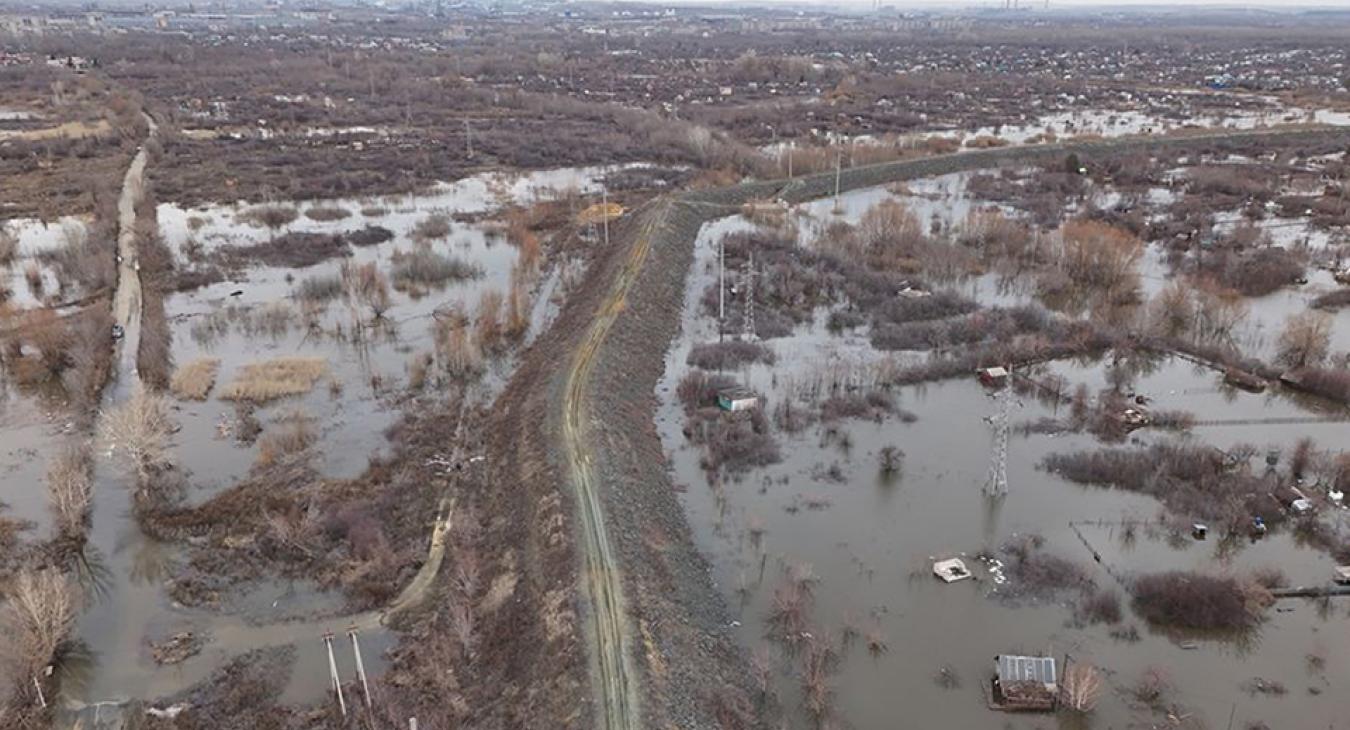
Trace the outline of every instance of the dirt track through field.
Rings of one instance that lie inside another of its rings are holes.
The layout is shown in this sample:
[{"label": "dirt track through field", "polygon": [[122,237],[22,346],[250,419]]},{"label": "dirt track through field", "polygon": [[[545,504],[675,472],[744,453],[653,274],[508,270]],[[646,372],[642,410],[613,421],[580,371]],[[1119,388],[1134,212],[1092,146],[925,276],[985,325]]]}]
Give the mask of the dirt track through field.
[{"label": "dirt track through field", "polygon": [[602,727],[612,730],[628,730],[642,726],[635,675],[632,669],[630,655],[631,636],[624,604],[620,570],[607,532],[604,511],[586,443],[589,419],[594,412],[588,400],[588,381],[598,352],[615,320],[624,309],[628,293],[650,251],[652,232],[664,223],[671,206],[670,200],[660,199],[650,204],[625,263],[570,365],[565,392],[563,428],[564,450],[579,506],[580,530],[583,537],[585,572],[584,586],[591,600],[588,631],[596,690],[601,708]]}]

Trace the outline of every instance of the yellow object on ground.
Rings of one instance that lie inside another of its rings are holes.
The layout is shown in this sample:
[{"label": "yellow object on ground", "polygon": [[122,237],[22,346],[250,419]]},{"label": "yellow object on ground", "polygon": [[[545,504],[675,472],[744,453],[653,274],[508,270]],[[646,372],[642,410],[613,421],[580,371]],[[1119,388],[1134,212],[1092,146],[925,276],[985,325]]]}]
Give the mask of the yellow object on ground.
[{"label": "yellow object on ground", "polygon": [[626,210],[620,205],[612,202],[605,204],[596,204],[588,207],[579,212],[576,220],[579,225],[591,225],[611,221],[623,215]]}]

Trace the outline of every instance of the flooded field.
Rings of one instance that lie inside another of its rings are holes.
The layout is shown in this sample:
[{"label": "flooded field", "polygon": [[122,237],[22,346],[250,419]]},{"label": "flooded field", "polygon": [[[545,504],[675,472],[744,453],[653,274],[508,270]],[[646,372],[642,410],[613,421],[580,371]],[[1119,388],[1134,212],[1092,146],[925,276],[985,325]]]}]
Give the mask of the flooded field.
[{"label": "flooded field", "polygon": [[[533,259],[524,272],[521,248],[496,217],[506,209],[593,192],[603,176],[624,168],[596,168],[513,175],[484,175],[440,186],[425,195],[299,203],[292,221],[270,231],[249,218],[249,203],[188,210],[169,203],[158,205],[159,230],[181,271],[208,264],[224,253],[289,236],[353,237],[378,229],[378,240],[300,265],[251,261],[228,269],[219,281],[165,296],[164,308],[174,367],[203,362],[212,376],[197,396],[173,398],[169,413],[173,431],[165,455],[186,486],[181,505],[200,505],[243,481],[272,458],[270,436],[300,430],[312,444],[310,462],[321,479],[356,479],[390,447],[385,434],[420,388],[438,346],[437,323],[448,316],[482,320],[483,302],[522,292],[524,341],[547,326],[570,280],[567,260],[542,271]],[[121,722],[118,707],[129,700],[170,697],[205,679],[226,661],[248,651],[295,644],[296,654],[281,700],[300,704],[319,702],[330,685],[322,634],[333,630],[340,638],[337,661],[344,677],[355,671],[343,631],[359,625],[365,669],[378,677],[395,637],[382,626],[377,612],[353,613],[342,595],[307,581],[256,579],[216,595],[203,607],[185,608],[170,597],[188,558],[182,545],[161,543],[145,534],[131,508],[138,484],[100,441],[93,470],[93,520],[79,578],[90,599],[76,630],[78,650],[60,666],[63,705],[90,726]],[[36,535],[53,529],[45,483],[49,462],[76,431],[66,401],[6,384],[0,401],[6,516],[29,521]],[[278,361],[317,363],[312,385],[288,396],[251,402],[225,393],[259,364]],[[394,280],[373,318],[368,305],[350,295],[352,272],[409,270],[410,255],[459,267],[449,278]],[[82,223],[72,220],[49,226],[23,221],[14,226],[20,258],[36,262],[83,233]],[[468,402],[489,403],[510,376],[512,355],[481,353],[483,372],[466,386]],[[25,308],[51,302],[14,265],[12,305]],[[159,663],[154,648],[176,636],[190,636],[202,646],[179,662]],[[107,387],[111,404],[131,396],[134,379],[123,372]]]},{"label": "flooded field", "polygon": [[[757,226],[738,215],[704,226],[687,286],[681,334],[667,355],[667,372],[658,387],[658,425],[690,523],[737,621],[734,630],[794,728],[816,727],[822,717],[862,727],[891,727],[899,716],[921,727],[1331,727],[1344,715],[1336,687],[1350,679],[1350,606],[1341,599],[1280,599],[1256,628],[1238,635],[1160,627],[1140,617],[1130,599],[1130,580],[1143,573],[1177,569],[1232,576],[1276,566],[1292,585],[1325,585],[1337,561],[1285,528],[1257,540],[1245,536],[1193,538],[1161,502],[1144,494],[1074,483],[1044,469],[1045,457],[1102,446],[1091,433],[1034,425],[1064,420],[1069,404],[1021,392],[1009,402],[1005,496],[985,494],[998,447],[993,423],[1004,409],[997,390],[983,386],[971,372],[954,379],[883,389],[894,405],[874,416],[807,418],[799,429],[783,428],[785,403],[809,415],[831,396],[876,392],[890,373],[927,360],[928,352],[884,352],[874,349],[867,326],[838,332],[826,327],[832,308],[821,308],[785,335],[759,340],[773,359],[731,367],[723,373],[758,395],[775,455],[736,471],[708,466],[710,449],[690,440],[694,422],[678,398],[694,346],[720,340],[715,311],[707,303],[718,282],[718,240]],[[1255,394],[1231,387],[1218,370],[1166,355],[1140,359],[1124,387],[1152,409],[1191,412],[1197,420],[1182,434],[1149,426],[1129,432],[1122,449],[1176,440],[1232,451],[1244,444],[1288,454],[1301,438],[1338,450],[1350,437],[1347,409],[1274,390]],[[1104,685],[1095,712],[1085,716],[1008,715],[986,707],[996,654],[1044,655],[1099,667]],[[901,200],[923,223],[958,224],[983,204],[963,192],[966,176],[956,175],[908,185],[900,192],[877,188],[806,204],[787,213],[787,225],[808,248],[837,220],[857,225],[864,212],[884,200]],[[1095,591],[1124,597],[1119,620],[1097,622],[1085,613],[1086,593],[1034,586],[1009,570],[1010,546],[1027,545],[1075,564]],[[1305,310],[1312,295],[1333,285],[1321,271],[1305,284],[1250,301],[1251,321],[1237,338],[1265,358],[1286,315]],[[1110,356],[1052,360],[1026,369],[1025,376],[1100,392],[1114,384]],[[992,272],[940,284],[988,306],[1021,306],[1036,301],[1034,286],[999,287]],[[727,339],[739,339],[747,278],[730,270]],[[1140,258],[1141,288],[1152,298],[1171,279],[1156,249]],[[933,577],[934,560],[962,557],[976,579],[947,584]],[[1350,319],[1334,318],[1332,351],[1350,348]],[[1349,514],[1333,505],[1322,518],[1344,531]],[[785,621],[803,633],[784,638]],[[806,612],[800,625],[785,618]]]}]

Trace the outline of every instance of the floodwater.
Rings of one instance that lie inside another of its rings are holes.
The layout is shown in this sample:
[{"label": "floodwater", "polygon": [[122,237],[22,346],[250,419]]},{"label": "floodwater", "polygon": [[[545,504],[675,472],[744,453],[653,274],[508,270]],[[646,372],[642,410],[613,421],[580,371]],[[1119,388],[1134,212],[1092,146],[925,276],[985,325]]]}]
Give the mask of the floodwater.
[{"label": "floodwater", "polygon": [[[946,129],[929,129],[897,135],[859,135],[848,137],[825,134],[827,141],[859,145],[912,147],[934,138],[947,138],[963,146],[975,139],[996,137],[1008,144],[1017,145],[1082,136],[1112,137],[1161,134],[1196,128],[1246,130],[1290,124],[1322,124],[1340,126],[1350,125],[1350,113],[1324,109],[1310,110],[1282,106],[1271,97],[1253,97],[1250,109],[1196,110],[1189,114],[1180,99],[1189,95],[1178,94],[1177,107],[1155,110],[1086,108],[1043,114],[1028,119],[1025,123],[978,127],[972,130]],[[787,155],[794,142],[776,142],[759,148],[775,158]]]},{"label": "floodwater", "polygon": [[[1344,685],[1350,678],[1350,603],[1282,600],[1258,629],[1239,640],[1157,630],[1127,611],[1123,625],[1137,627],[1138,641],[1112,639],[1110,626],[1076,624],[1069,594],[1039,599],[1011,598],[1016,585],[999,585],[973,556],[1022,535],[1042,535],[1046,551],[1082,564],[1099,586],[1127,595],[1119,577],[1171,568],[1225,572],[1277,565],[1295,585],[1327,583],[1333,561],[1280,531],[1257,543],[1179,540],[1160,524],[1161,504],[1144,495],[1073,484],[1037,468],[1046,455],[1101,446],[1091,435],[1020,433],[1015,425],[1057,415],[1052,406],[1027,397],[1014,401],[1007,464],[1009,494],[992,501],[981,492],[990,470],[995,438],[986,418],[998,412],[998,401],[971,377],[896,390],[897,404],[918,420],[846,421],[839,426],[852,443],[846,449],[815,425],[797,436],[775,431],[784,461],[712,487],[699,462],[699,450],[682,436],[683,412],[674,395],[692,344],[717,340],[716,322],[700,313],[697,300],[716,279],[716,241],[722,234],[751,225],[734,216],[704,226],[687,286],[681,334],[668,353],[666,374],[658,385],[658,425],[694,534],[737,621],[734,630],[746,651],[768,651],[775,668],[775,685],[795,729],[815,727],[801,707],[800,662],[784,655],[767,637],[773,591],[784,579],[786,565],[810,564],[817,579],[811,624],[838,642],[846,624],[883,635],[887,649],[874,657],[860,638],[847,647],[833,683],[836,716],[857,727],[1079,728],[1225,727],[1264,722],[1271,727],[1339,727],[1344,721]],[[1240,443],[1286,447],[1304,435],[1333,450],[1350,440],[1350,422],[1262,423],[1264,419],[1344,417],[1346,412],[1272,393],[1252,394],[1226,387],[1219,373],[1168,357],[1134,379],[1133,388],[1154,399],[1151,407],[1192,411],[1204,420],[1187,438],[1224,448]],[[1007,715],[987,709],[984,689],[1000,653],[1033,653],[1090,662],[1102,668],[1107,686],[1094,713],[1085,718]],[[863,382],[888,358],[907,363],[923,354],[886,355],[872,350],[865,331],[829,336],[822,313],[789,337],[764,342],[777,354],[777,365],[749,365],[734,374],[774,406],[824,375],[850,373]],[[1176,688],[1165,701],[1183,719],[1179,725],[1134,698],[1131,691],[1146,668],[1161,667]],[[1062,361],[1043,367],[1095,392],[1107,384],[1103,362]],[[982,580],[943,584],[930,573],[933,559],[964,555]],[[841,218],[855,223],[863,210],[891,194],[879,188],[843,195]],[[890,445],[906,454],[900,476],[888,479],[879,472],[878,453]],[[970,202],[938,195],[928,202],[949,212],[923,210],[959,222]],[[816,201],[798,219],[828,221],[834,201]],[[1261,694],[1244,690],[1255,679],[1285,684],[1287,695]],[[958,180],[942,179],[909,185],[911,193],[952,190]],[[1172,436],[1145,429],[1130,435],[1134,444]],[[960,680],[948,689],[935,680],[945,666]],[[1350,321],[1335,321],[1336,343],[1345,342]],[[987,283],[956,287],[978,296]],[[1330,518],[1344,524],[1346,510]],[[1318,670],[1308,657],[1323,658]]]},{"label": "floodwater", "polygon": [[[475,265],[482,275],[429,288],[416,297],[393,289],[384,324],[357,341],[354,322],[371,318],[340,300],[306,313],[293,293],[304,278],[337,274],[341,258],[303,268],[251,267],[236,279],[168,296],[166,309],[177,366],[204,356],[221,360],[216,389],[205,401],[173,401],[172,462],[188,476],[187,502],[200,503],[247,477],[259,448],[235,439],[235,404],[214,397],[247,364],[278,357],[317,357],[327,361],[328,372],[310,393],[258,406],[254,412],[265,433],[300,412],[320,430],[313,463],[326,478],[356,478],[387,444],[384,432],[398,418],[412,358],[433,348],[434,314],[458,307],[472,314],[484,292],[507,293],[519,253],[491,223],[454,221],[449,236],[430,242],[430,249]],[[342,597],[304,581],[266,580],[224,594],[216,609],[188,609],[171,602],[165,588],[186,558],[177,546],[161,544],[143,535],[131,515],[131,479],[102,452],[96,458],[93,522],[86,564],[80,576],[90,602],[76,629],[81,649],[61,667],[64,704],[88,726],[117,726],[125,700],[163,698],[193,686],[230,658],[257,648],[296,644],[295,665],[285,684],[283,702],[319,702],[330,685],[322,634],[331,630],[341,638],[354,617],[362,622],[361,644],[365,666],[373,677],[385,669],[382,654],[397,638],[364,617],[347,614]],[[351,249],[354,263],[376,262],[386,272],[395,252],[412,250],[411,230],[430,214],[491,214],[505,204],[526,204],[565,193],[594,191],[600,178],[618,168],[552,170],[528,175],[483,175],[439,186],[428,194],[300,203],[298,209],[341,206],[352,214],[338,221],[314,221],[302,215],[284,231],[340,233],[378,224],[394,232],[391,242]],[[68,426],[62,406],[6,387],[0,398],[0,473],[9,515],[34,521],[39,535],[49,529],[44,473]],[[244,245],[266,240],[270,233],[239,221],[244,203],[191,210],[164,203],[157,209],[162,235],[183,264],[189,239],[207,249],[226,243]],[[527,338],[547,327],[570,280],[559,267],[538,279]],[[177,665],[158,666],[151,657],[151,643],[190,630],[208,640],[201,653]],[[62,244],[61,225],[17,224],[21,256],[28,258]],[[487,371],[469,394],[490,401],[506,381],[514,364],[509,356],[487,360]],[[350,644],[344,639],[336,646],[339,672],[348,680],[355,672]],[[109,383],[108,393],[126,396],[128,377]]]}]

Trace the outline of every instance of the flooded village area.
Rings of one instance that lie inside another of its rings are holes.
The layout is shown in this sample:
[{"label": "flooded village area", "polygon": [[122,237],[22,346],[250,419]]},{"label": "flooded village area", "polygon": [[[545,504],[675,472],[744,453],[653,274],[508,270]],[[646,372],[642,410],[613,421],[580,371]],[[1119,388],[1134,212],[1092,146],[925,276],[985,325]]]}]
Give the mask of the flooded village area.
[{"label": "flooded village area", "polygon": [[[856,191],[794,206],[764,202],[702,228],[687,286],[682,328],[660,387],[659,427],[696,536],[732,609],[761,693],[798,709],[795,727],[843,716],[863,727],[889,726],[900,712],[922,726],[1045,727],[1043,717],[991,712],[996,655],[1048,656],[1058,662],[1059,682],[1081,682],[1094,710],[1085,727],[1227,727],[1335,726],[1343,712],[1336,674],[1348,671],[1344,598],[1279,598],[1280,590],[1301,585],[1343,592],[1350,534],[1345,512],[1347,411],[1344,391],[1310,391],[1300,372],[1343,378],[1349,325],[1336,300],[1343,288],[1344,232],[1313,210],[1341,153],[1273,148],[1082,160],[948,175]],[[954,558],[956,574],[934,575]]]},{"label": "flooded village area", "polygon": [[1243,21],[995,14],[671,9],[408,7],[293,9],[245,2],[248,12],[0,13],[0,192],[0,728],[300,729],[602,728],[1346,728],[1350,630],[1350,111],[1341,20],[1291,19],[1285,36]]}]

